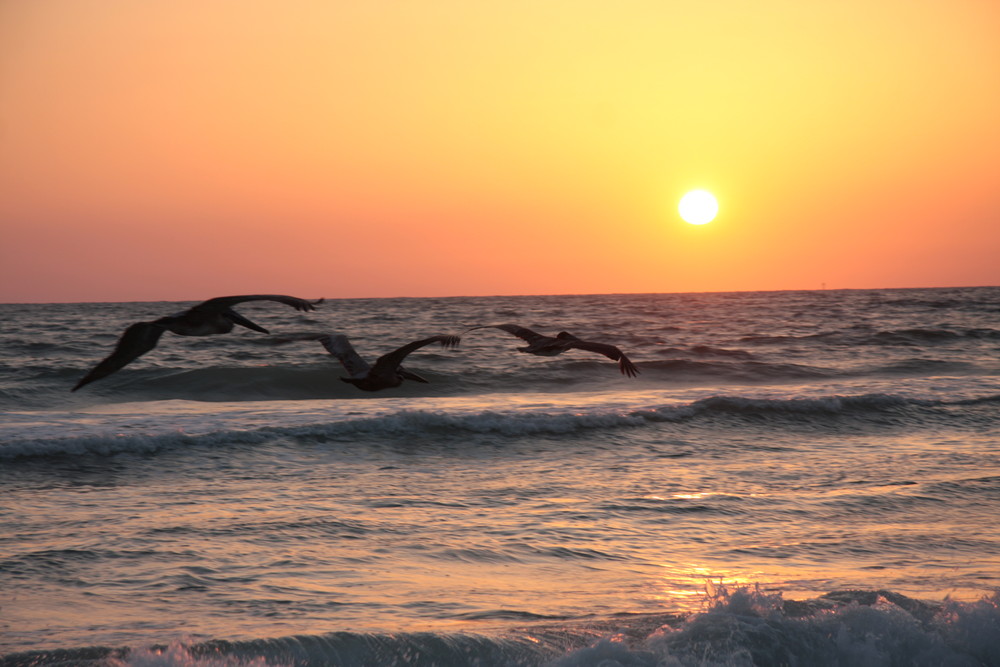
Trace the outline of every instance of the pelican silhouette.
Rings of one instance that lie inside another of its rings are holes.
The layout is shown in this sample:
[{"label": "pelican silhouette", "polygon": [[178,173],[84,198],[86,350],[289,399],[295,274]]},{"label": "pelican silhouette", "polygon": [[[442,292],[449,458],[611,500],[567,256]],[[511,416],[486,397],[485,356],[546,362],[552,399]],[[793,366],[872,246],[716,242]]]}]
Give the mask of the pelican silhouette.
[{"label": "pelican silhouette", "polygon": [[154,349],[163,333],[167,331],[183,336],[204,336],[228,333],[237,325],[267,334],[268,330],[254,323],[233,310],[233,306],[247,301],[273,301],[289,305],[300,311],[312,311],[323,299],[312,301],[284,295],[245,295],[213,298],[181,312],[152,321],[132,324],[121,335],[113,352],[96,366],[73,387],[72,391],[76,391],[87,384],[116,372],[142,355]]},{"label": "pelican silhouette", "polygon": [[527,342],[528,346],[516,348],[521,352],[542,356],[555,356],[572,349],[579,349],[598,353],[618,362],[621,373],[630,377],[634,377],[639,373],[638,369],[618,347],[607,344],[582,340],[565,331],[561,331],[554,337],[543,335],[527,328],[512,324],[474,326],[466,331],[487,328],[495,328],[505,331],[518,337]]},{"label": "pelican silhouette", "polygon": [[404,358],[414,351],[431,343],[438,342],[445,348],[455,348],[460,342],[460,337],[452,335],[438,335],[414,341],[379,357],[371,366],[356,351],[346,336],[341,334],[331,334],[319,336],[305,336],[307,338],[319,341],[331,355],[337,358],[351,376],[340,379],[365,391],[375,391],[400,386],[404,380],[412,380],[428,384],[427,380],[405,369],[401,365]]}]

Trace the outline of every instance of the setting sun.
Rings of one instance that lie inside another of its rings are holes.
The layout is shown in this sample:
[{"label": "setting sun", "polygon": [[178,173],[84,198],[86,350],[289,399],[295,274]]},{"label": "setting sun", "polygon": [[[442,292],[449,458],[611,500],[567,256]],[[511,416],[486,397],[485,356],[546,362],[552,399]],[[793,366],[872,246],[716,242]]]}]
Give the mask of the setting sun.
[{"label": "setting sun", "polygon": [[688,223],[698,225],[705,224],[712,221],[718,213],[718,202],[712,194],[704,190],[693,190],[684,195],[679,203],[678,208],[681,217]]}]

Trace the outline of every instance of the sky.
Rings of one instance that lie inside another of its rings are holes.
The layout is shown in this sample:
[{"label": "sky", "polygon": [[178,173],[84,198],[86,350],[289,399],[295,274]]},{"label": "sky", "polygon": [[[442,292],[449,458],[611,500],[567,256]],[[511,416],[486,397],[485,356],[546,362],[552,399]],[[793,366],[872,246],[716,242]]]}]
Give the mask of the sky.
[{"label": "sky", "polygon": [[[719,291],[1000,285],[1000,4],[994,0],[649,0],[597,1],[339,0],[11,0],[0,3],[0,302],[199,300],[227,294],[280,293],[309,298]],[[680,196],[697,187],[715,194],[720,215],[708,225],[688,225],[676,213]]]}]

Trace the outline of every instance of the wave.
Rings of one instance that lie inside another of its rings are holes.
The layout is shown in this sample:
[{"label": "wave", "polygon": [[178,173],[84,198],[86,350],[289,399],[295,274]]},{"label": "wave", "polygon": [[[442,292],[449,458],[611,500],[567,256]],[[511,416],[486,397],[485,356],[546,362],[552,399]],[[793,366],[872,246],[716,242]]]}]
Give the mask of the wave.
[{"label": "wave", "polygon": [[695,361],[679,359],[646,362],[638,365],[642,371],[662,372],[663,378],[674,381],[692,381],[721,380],[733,382],[745,382],[760,383],[778,381],[794,381],[828,379],[840,374],[834,370],[805,365],[782,363],[769,363],[757,361]]},{"label": "wave", "polygon": [[893,347],[902,346],[923,347],[969,340],[982,340],[987,341],[1000,340],[1000,330],[989,328],[961,328],[957,329],[937,328],[910,328],[873,331],[862,325],[843,329],[811,334],[797,335],[749,335],[739,338],[740,342],[758,345],[785,345],[791,343],[815,343],[836,346],[882,346]]},{"label": "wave", "polygon": [[[412,367],[430,381],[426,384],[410,382],[373,396],[339,380],[345,372],[328,358],[304,349],[283,358],[271,354],[272,339],[240,341],[242,345],[206,352],[198,346],[222,346],[228,341],[220,336],[185,343],[183,351],[167,349],[73,394],[70,390],[92,362],[57,353],[50,343],[40,343],[40,350],[0,361],[0,410],[47,409],[57,404],[78,407],[126,402],[182,399],[211,402],[328,399],[357,400],[388,397],[470,396],[491,393],[557,392],[562,393],[618,389],[779,384],[869,379],[953,376],[995,378],[1000,372],[992,346],[1000,337],[1000,330],[979,328],[954,331],[939,328],[911,329],[845,330],[801,336],[748,336],[737,345],[701,344],[674,347],[650,343],[648,336],[634,346],[626,345],[641,372],[637,378],[622,378],[613,362],[597,355],[576,354],[544,359],[492,348],[482,354],[422,354]],[[804,350],[818,341],[825,349]]]},{"label": "wave", "polygon": [[[450,411],[410,410],[404,409],[373,416],[355,416],[350,410],[340,416],[302,425],[247,428],[245,413],[238,416],[239,427],[191,433],[171,421],[154,432],[130,424],[128,433],[116,423],[110,423],[108,432],[62,437],[8,437],[0,447],[0,460],[56,456],[107,456],[123,453],[149,453],[181,447],[208,447],[257,445],[287,439],[313,443],[348,438],[355,440],[369,436],[380,440],[432,436],[440,439],[464,437],[470,434],[488,434],[516,438],[521,437],[574,435],[595,430],[653,427],[663,423],[708,423],[724,427],[786,428],[800,426],[813,431],[826,427],[837,432],[845,426],[877,428],[911,427],[948,421],[953,427],[981,428],[984,421],[992,420],[1000,395],[950,400],[925,399],[883,394],[868,394],[852,396],[832,396],[804,399],[774,399],[715,396],[684,403],[628,409],[593,406],[556,409],[530,408],[499,410],[454,409]],[[205,423],[224,423],[218,414]]]},{"label": "wave", "polygon": [[[125,402],[169,400],[190,400],[212,402],[327,399],[364,399],[376,397],[338,379],[344,374],[324,367],[262,366],[211,367],[196,369],[162,368],[140,369],[118,374],[72,395],[69,390],[78,379],[78,373],[61,369],[35,369],[33,377],[8,388],[0,387],[0,405],[7,409],[46,408],[52,405],[86,405]],[[420,374],[428,380],[429,384],[407,383],[392,392],[396,396],[428,396],[451,395],[470,389],[470,385],[437,372],[421,369]],[[20,369],[22,374],[33,369]]]},{"label": "wave", "polygon": [[883,297],[882,306],[900,309],[923,309],[957,311],[995,313],[999,304],[995,297],[991,298],[991,294],[995,294],[996,287],[966,289],[942,288],[924,292],[925,296],[893,296]]},{"label": "wave", "polygon": [[[916,665],[1000,665],[1000,592],[973,602],[951,601],[928,603],[887,590],[836,591],[805,601],[784,600],[782,595],[744,586],[733,590],[709,584],[704,611],[686,617],[663,614],[624,614],[598,620],[526,625],[485,634],[405,633],[381,634],[344,632],[242,641],[175,642],[165,646],[112,648],[88,647],[16,653],[0,658],[0,667],[42,667],[65,665],[104,667],[218,667],[294,665],[300,667],[340,665],[356,667],[477,665],[514,667],[687,666],[809,665],[814,667]],[[507,614],[495,620],[532,621]]]},{"label": "wave", "polygon": [[706,345],[697,345],[690,348],[690,352],[702,356],[712,356],[733,357],[743,359],[750,359],[755,358],[753,354],[747,351],[740,349],[719,348]]},{"label": "wave", "polygon": [[82,406],[137,401],[182,400],[225,402],[327,399],[354,400],[394,397],[472,396],[493,393],[569,392],[614,389],[685,387],[696,385],[746,385],[800,383],[862,378],[996,375],[1000,370],[962,361],[914,358],[877,363],[862,367],[830,368],[791,363],[773,363],[756,360],[744,351],[704,347],[691,352],[699,358],[679,358],[639,362],[640,374],[637,378],[621,378],[615,365],[602,360],[572,358],[538,361],[533,359],[523,366],[496,368],[418,369],[429,383],[407,382],[395,389],[377,394],[362,392],[340,380],[341,373],[326,367],[260,365],[256,366],[209,367],[197,369],[152,368],[121,373],[72,395],[69,390],[78,378],[64,369],[21,369],[20,374],[32,372],[32,377],[0,389],[0,404],[7,409],[46,409],[54,405]]}]

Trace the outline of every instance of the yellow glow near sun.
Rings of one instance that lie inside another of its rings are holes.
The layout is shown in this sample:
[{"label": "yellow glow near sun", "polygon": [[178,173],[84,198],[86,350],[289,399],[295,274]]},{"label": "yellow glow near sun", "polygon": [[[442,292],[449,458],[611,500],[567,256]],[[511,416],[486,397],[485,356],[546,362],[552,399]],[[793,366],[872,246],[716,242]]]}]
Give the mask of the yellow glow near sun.
[{"label": "yellow glow near sun", "polygon": [[681,217],[688,223],[698,225],[705,224],[712,221],[718,213],[718,203],[716,199],[711,193],[704,190],[693,190],[684,195],[679,203],[678,208]]}]

